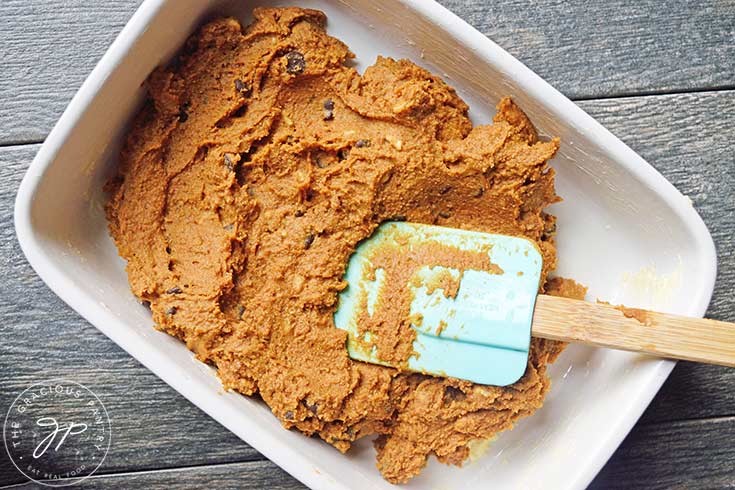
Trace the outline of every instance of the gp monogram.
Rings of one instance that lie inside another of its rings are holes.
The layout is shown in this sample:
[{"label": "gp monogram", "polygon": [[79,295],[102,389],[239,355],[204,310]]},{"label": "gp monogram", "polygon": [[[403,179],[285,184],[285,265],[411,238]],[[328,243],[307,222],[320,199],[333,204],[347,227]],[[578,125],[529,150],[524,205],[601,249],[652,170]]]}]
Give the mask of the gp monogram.
[{"label": "gp monogram", "polygon": [[56,487],[73,485],[92,475],[104,461],[111,441],[111,425],[106,409],[98,397],[89,389],[78,383],[61,379],[54,379],[32,385],[17,397],[8,410],[3,428],[3,437],[6,449],[11,461],[22,474],[39,484]]}]

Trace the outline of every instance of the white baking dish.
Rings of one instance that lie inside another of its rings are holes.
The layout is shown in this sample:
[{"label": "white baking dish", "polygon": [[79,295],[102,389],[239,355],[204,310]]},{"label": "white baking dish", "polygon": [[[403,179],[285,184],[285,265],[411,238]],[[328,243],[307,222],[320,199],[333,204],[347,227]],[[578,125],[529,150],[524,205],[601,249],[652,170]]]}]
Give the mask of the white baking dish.
[{"label": "white baking dish", "polygon": [[[18,239],[30,263],[51,288],[84,317],[187,398],[304,483],[318,489],[390,488],[374,467],[374,452],[366,440],[345,456],[324,443],[284,430],[263,404],[230,392],[224,395],[213,370],[195,361],[183,344],[153,329],[150,314],[130,294],[123,265],[107,232],[101,187],[111,169],[127,122],[141,100],[141,83],[155,66],[166,61],[204,18],[224,13],[247,19],[254,2],[207,0],[146,0],[76,95],[29,168],[18,193],[15,216]],[[590,286],[590,298],[690,315],[703,315],[712,293],[717,262],[711,237],[690,202],[639,156],[526,67],[460,19],[430,0],[291,0],[300,5],[323,9],[329,16],[328,31],[346,42],[357,55],[358,69],[372,63],[377,54],[409,58],[443,76],[469,102],[475,122],[488,122],[499,97],[512,95],[544,135],[560,135],[563,147],[552,163],[558,171],[557,189],[566,200],[551,209],[559,218],[559,274],[572,277]],[[673,363],[609,350],[571,347],[552,368],[553,389],[544,408],[492,443],[486,453],[461,469],[433,463],[408,488],[536,488],[575,489],[585,487],[623,439],[672,369]]]}]

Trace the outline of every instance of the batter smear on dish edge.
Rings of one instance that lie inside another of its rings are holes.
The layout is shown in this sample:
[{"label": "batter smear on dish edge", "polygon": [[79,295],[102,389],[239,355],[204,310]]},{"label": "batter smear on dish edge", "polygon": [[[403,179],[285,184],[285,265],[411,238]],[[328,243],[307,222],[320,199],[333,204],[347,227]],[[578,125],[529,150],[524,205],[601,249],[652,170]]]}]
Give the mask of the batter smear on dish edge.
[{"label": "batter smear on dish edge", "polygon": [[556,265],[555,218],[542,210],[556,200],[553,171],[546,163],[558,149],[558,140],[540,141],[525,114],[509,99],[502,99],[492,125],[472,127],[466,104],[440,79],[408,61],[380,58],[361,75],[346,62],[353,56],[342,42],[325,34],[326,16],[317,10],[256,8],[252,25],[244,28],[234,19],[214,20],[191,37],[172,66],[154,71],[147,83],[148,100],[133,122],[121,155],[118,175],[107,184],[112,197],[106,208],[111,232],[126,265],[132,291],[151,306],[156,327],[183,340],[199,359],[216,367],[224,386],[246,395],[260,395],[285,427],[320,437],[343,452],[358,438],[376,435],[377,466],[387,480],[399,484],[418,474],[432,454],[442,462],[459,465],[469,456],[468,442],[491,437],[539,408],[550,385],[545,370],[564,348],[562,343],[533,339],[526,375],[512,386],[501,388],[411,373],[350,360],[345,349],[346,333],[334,327],[333,315],[349,255],[381,222],[396,219],[526,237],[536,242],[543,254],[542,292],[581,298],[585,290],[571,281],[546,278]]}]

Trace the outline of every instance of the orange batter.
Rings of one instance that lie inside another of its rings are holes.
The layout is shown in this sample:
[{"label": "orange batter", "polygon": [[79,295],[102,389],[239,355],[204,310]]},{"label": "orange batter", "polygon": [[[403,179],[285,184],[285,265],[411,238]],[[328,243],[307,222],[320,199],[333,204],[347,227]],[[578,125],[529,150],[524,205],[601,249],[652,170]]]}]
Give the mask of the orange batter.
[{"label": "orange batter", "polygon": [[[112,195],[107,210],[111,232],[127,267],[132,292],[150,304],[156,327],[182,339],[201,360],[216,366],[224,386],[246,395],[259,395],[286,427],[317,435],[343,452],[358,438],[377,434],[378,468],[389,482],[402,483],[419,473],[432,453],[444,463],[460,464],[469,456],[468,441],[489,438],[540,407],[549,386],[545,368],[564,348],[558,343],[534,338],[526,374],[517,384],[503,388],[475,385],[468,382],[399,372],[395,369],[352,361],[345,350],[346,333],[334,327],[333,316],[347,261],[355,246],[385,220],[396,219],[528,237],[537,243],[544,257],[543,281],[556,264],[554,240],[555,219],[542,210],[556,200],[553,171],[546,163],[558,149],[558,140],[539,141],[531,122],[509,98],[501,101],[492,125],[472,127],[466,105],[445,82],[408,61],[380,58],[362,76],[345,62],[353,56],[342,42],[325,34],[325,16],[316,10],[256,9],[254,23],[244,29],[235,19],[218,19],[202,27],[186,44],[175,63],[152,74],[147,84],[148,100],[134,120],[120,159],[119,174],[108,184]],[[581,297],[585,291],[569,282],[554,280],[545,284],[546,293]]]}]

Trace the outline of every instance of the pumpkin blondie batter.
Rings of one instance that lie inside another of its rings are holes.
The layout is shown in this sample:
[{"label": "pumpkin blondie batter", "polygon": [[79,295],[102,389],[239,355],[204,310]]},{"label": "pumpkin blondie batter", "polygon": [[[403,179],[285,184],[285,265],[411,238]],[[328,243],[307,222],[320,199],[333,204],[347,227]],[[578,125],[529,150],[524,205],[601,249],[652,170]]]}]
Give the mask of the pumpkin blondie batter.
[{"label": "pumpkin blondie batter", "polygon": [[286,427],[317,435],[343,452],[358,438],[376,434],[378,468],[389,482],[402,483],[419,473],[432,453],[444,463],[460,464],[468,457],[470,441],[489,438],[540,407],[549,385],[545,370],[564,348],[561,343],[533,338],[527,371],[521,381],[503,388],[406,372],[350,360],[345,347],[346,334],[332,323],[339,291],[346,287],[342,278],[351,252],[384,220],[403,220],[527,237],[537,243],[544,257],[543,292],[581,298],[585,289],[569,281],[545,278],[556,265],[555,218],[542,210],[556,200],[553,170],[546,164],[558,149],[558,140],[540,141],[525,114],[508,98],[501,101],[492,125],[472,127],[466,105],[444,81],[406,60],[380,58],[361,75],[347,63],[352,56],[346,45],[325,33],[326,17],[316,10],[288,9],[255,9],[253,24],[244,28],[233,18],[209,22],[188,40],[180,56],[169,67],[156,70],[147,81],[148,100],[134,120],[120,157],[118,175],[107,184],[112,196],[106,208],[112,235],[124,259],[133,293],[150,304],[156,327],[181,339],[203,361],[215,366],[224,386],[246,395],[259,395]]}]

